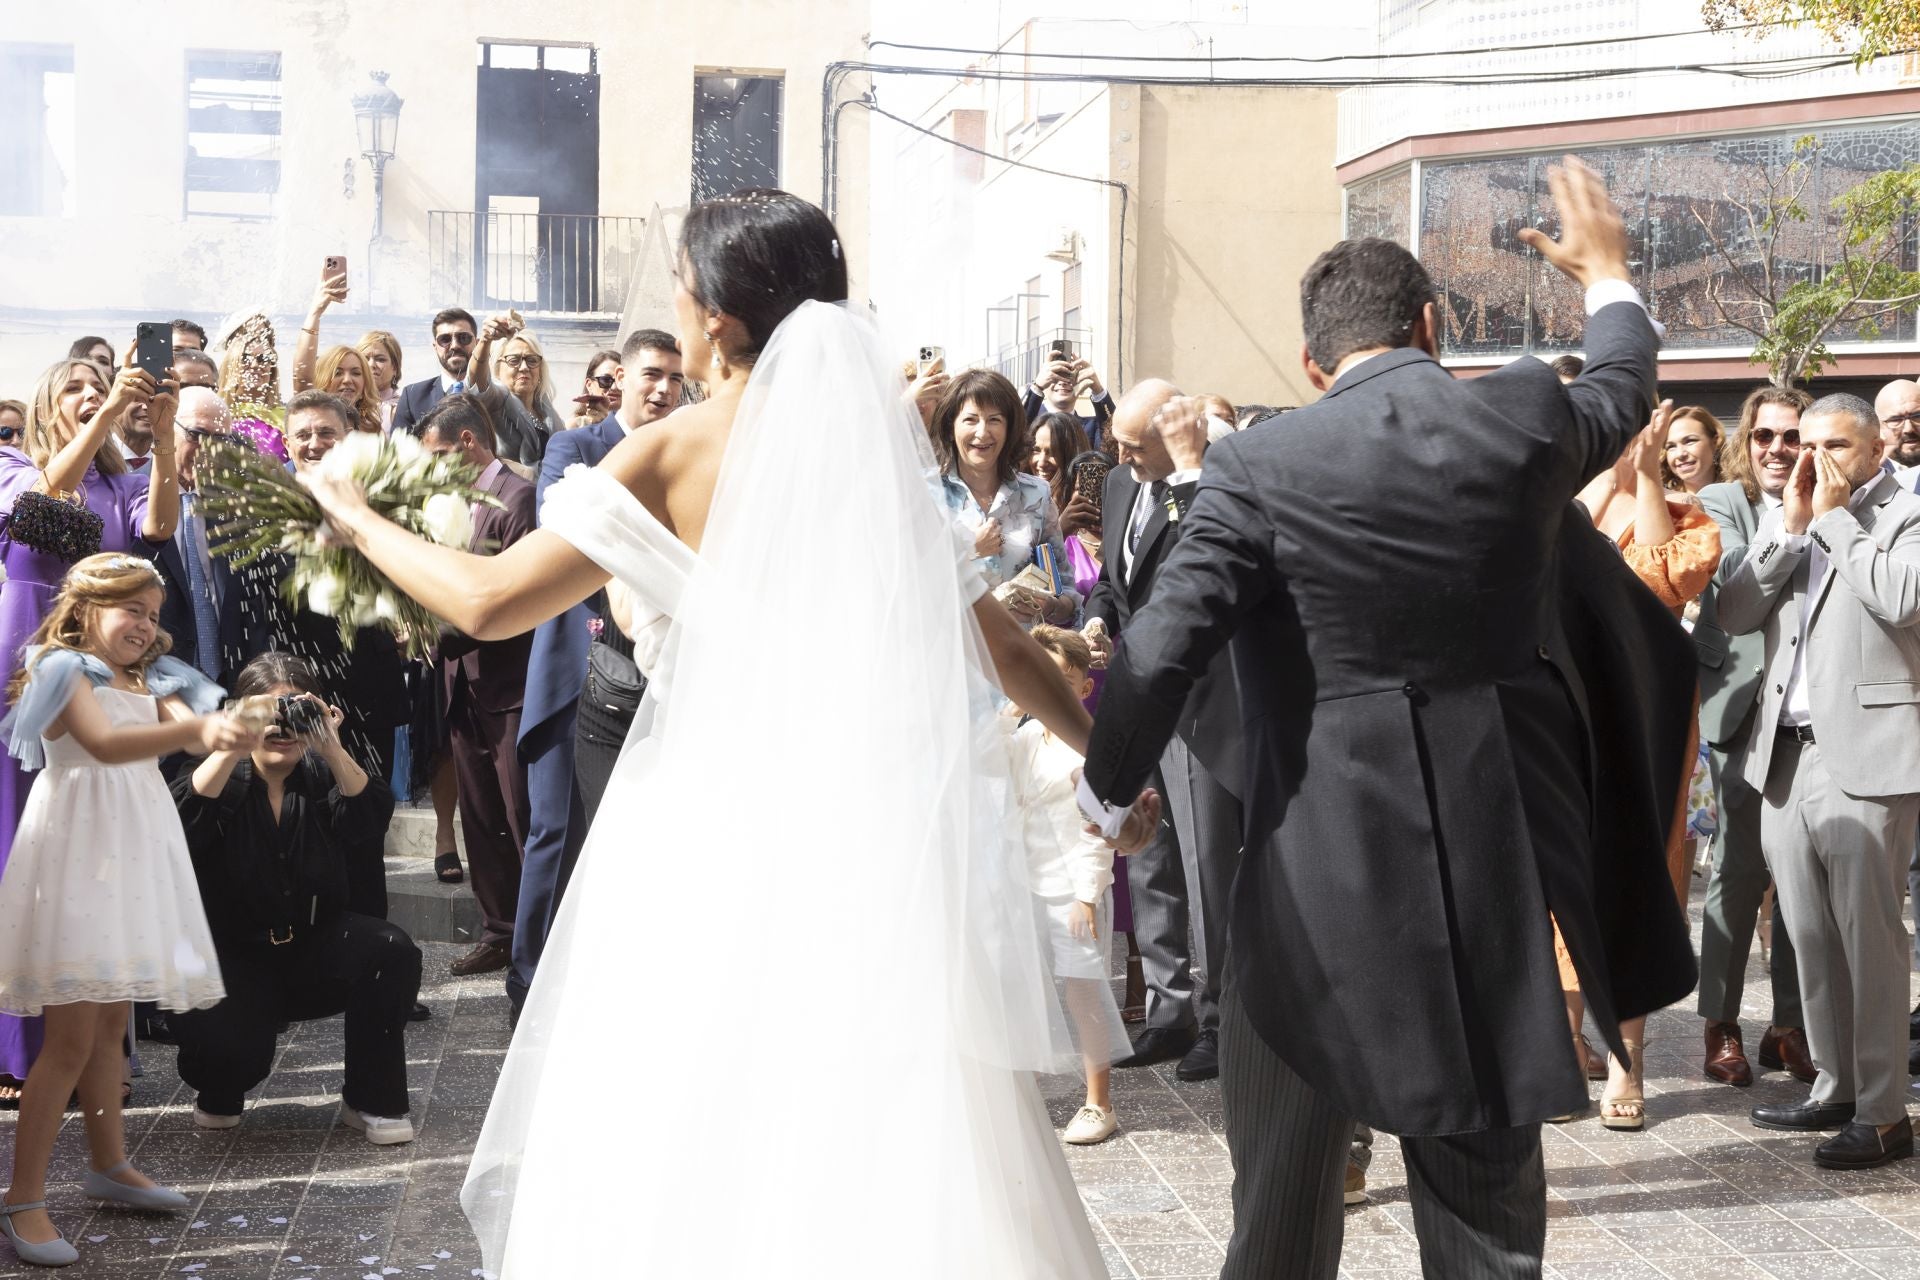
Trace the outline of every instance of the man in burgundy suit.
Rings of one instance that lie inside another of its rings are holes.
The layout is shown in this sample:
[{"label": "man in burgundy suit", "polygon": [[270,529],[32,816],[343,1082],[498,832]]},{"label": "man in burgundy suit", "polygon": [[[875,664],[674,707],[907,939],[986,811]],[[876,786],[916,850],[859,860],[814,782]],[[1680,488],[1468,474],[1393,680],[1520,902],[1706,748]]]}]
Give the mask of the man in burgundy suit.
[{"label": "man in burgundy suit", "polygon": [[[446,715],[473,891],[481,910],[484,930],[477,944],[450,967],[455,976],[466,976],[504,969],[509,963],[529,807],[526,772],[516,749],[533,632],[505,640],[481,642],[449,630],[440,637],[439,658],[446,696]],[[421,444],[437,453],[458,453],[480,470],[477,487],[498,499],[501,506],[475,504],[470,551],[495,554],[535,528],[535,488],[496,457],[493,425],[479,402],[465,394],[445,397],[420,425]]]}]

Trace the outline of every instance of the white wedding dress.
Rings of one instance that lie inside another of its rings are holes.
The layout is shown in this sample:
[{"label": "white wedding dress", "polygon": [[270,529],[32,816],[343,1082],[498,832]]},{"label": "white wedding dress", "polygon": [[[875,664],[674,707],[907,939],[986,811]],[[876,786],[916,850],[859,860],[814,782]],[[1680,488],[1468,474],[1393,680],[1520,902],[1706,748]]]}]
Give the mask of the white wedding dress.
[{"label": "white wedding dress", "polygon": [[812,302],[784,321],[759,361],[737,416],[698,557],[606,473],[575,466],[546,496],[543,521],[635,593],[637,655],[651,685],[568,889],[501,1076],[462,1198],[492,1270],[505,1280],[559,1277],[924,1277],[1079,1280],[1107,1275],[1031,1072],[1076,1068],[1048,973],[971,602],[980,591],[926,482],[931,460],[919,421],[901,399],[898,369],[866,319]]}]

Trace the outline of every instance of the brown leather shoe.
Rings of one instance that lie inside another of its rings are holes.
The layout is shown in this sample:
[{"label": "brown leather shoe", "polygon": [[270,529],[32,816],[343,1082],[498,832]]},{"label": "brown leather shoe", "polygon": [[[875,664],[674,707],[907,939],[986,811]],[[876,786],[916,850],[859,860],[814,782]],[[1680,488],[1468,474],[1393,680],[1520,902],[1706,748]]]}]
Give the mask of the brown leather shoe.
[{"label": "brown leather shoe", "polygon": [[1757,1056],[1760,1067],[1764,1070],[1785,1070],[1802,1083],[1813,1084],[1819,1073],[1811,1060],[1804,1030],[1800,1028],[1779,1028],[1770,1026],[1759,1045]]},{"label": "brown leather shoe", "polygon": [[477,945],[466,954],[453,962],[450,967],[451,975],[461,977],[472,976],[505,969],[510,964],[510,951],[506,946],[484,942]]},{"label": "brown leather shoe", "polygon": [[1737,1087],[1749,1087],[1752,1083],[1751,1067],[1744,1053],[1741,1032],[1737,1023],[1729,1022],[1707,1021],[1705,1028],[1705,1059],[1704,1070],[1707,1078]]}]

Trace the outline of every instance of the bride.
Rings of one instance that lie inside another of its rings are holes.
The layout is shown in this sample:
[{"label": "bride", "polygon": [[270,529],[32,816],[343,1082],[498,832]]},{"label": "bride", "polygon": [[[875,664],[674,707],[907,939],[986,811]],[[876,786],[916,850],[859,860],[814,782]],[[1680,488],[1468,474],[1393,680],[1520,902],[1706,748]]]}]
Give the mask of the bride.
[{"label": "bride", "polygon": [[[561,909],[500,1078],[462,1198],[492,1270],[507,1280],[557,1276],[1103,1277],[1106,1272],[1030,1073],[1073,1061],[1051,992],[1012,816],[988,679],[1078,749],[1090,722],[1051,664],[977,581],[926,483],[931,452],[872,324],[846,309],[847,266],[832,224],[818,208],[787,193],[755,190],[693,208],[683,227],[676,306],[688,368],[707,370],[710,398],[632,434],[595,470],[576,466],[547,492],[542,529],[492,558],[428,544],[375,515],[349,480],[311,479],[331,522],[407,593],[481,640],[520,634],[613,581],[631,595],[636,651],[652,682]],[[672,1016],[636,1016],[637,985],[678,995]]]}]

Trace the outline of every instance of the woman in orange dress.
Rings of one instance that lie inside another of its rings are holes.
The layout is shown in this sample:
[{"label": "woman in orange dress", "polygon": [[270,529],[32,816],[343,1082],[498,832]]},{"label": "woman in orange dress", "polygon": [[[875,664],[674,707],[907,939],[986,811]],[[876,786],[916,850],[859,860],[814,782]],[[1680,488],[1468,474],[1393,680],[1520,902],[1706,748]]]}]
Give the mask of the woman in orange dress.
[{"label": "woman in orange dress", "polygon": [[[1614,466],[1591,481],[1578,498],[1598,529],[1614,541],[1637,576],[1679,619],[1686,605],[1707,587],[1721,557],[1720,529],[1689,493],[1665,490],[1660,467],[1674,415],[1672,401],[1663,401]],[[1606,1087],[1601,1098],[1601,1122],[1608,1128],[1639,1129],[1644,1124],[1643,1060],[1645,1017],[1622,1021],[1621,1035],[1632,1061],[1624,1064],[1608,1056]],[[1687,836],[1687,779],[1682,779],[1669,832],[1667,863],[1675,893],[1684,913],[1691,877],[1690,848]],[[1577,980],[1556,929],[1556,953],[1576,1041],[1584,1011]],[[1683,755],[1690,774],[1698,749],[1697,724]],[[1579,1052],[1588,1061],[1583,1041]]]}]

